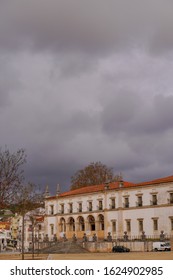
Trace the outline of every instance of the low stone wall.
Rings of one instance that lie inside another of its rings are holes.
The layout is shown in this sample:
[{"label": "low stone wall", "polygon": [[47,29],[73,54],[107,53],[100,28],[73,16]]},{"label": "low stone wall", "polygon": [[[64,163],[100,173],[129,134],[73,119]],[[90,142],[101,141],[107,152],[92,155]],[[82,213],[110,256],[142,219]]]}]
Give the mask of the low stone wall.
[{"label": "low stone wall", "polygon": [[171,238],[170,241],[171,251],[173,251],[173,238]]},{"label": "low stone wall", "polygon": [[139,252],[152,251],[152,243],[154,242],[148,241],[144,241],[146,242],[140,241],[128,241],[126,242],[87,242],[83,243],[83,248],[84,248],[91,252],[112,252],[112,247],[116,245],[119,245],[124,246],[130,249],[130,251]]}]

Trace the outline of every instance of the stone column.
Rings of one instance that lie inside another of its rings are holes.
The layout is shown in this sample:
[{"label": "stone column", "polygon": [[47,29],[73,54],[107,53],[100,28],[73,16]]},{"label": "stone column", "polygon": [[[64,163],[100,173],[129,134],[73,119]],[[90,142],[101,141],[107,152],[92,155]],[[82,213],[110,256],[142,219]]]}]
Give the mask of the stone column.
[{"label": "stone column", "polygon": [[100,223],[99,225],[100,221],[99,220],[95,220],[95,230],[97,231],[101,230],[100,227]]},{"label": "stone column", "polygon": [[89,231],[90,230],[89,226],[89,222],[85,220],[84,224],[85,222],[85,231]]}]

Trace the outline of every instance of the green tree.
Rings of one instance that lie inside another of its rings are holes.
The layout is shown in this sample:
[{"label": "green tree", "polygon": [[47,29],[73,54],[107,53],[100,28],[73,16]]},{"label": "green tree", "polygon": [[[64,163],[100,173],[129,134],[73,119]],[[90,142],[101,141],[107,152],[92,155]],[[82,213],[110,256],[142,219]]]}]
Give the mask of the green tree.
[{"label": "green tree", "polygon": [[105,165],[100,162],[93,162],[86,166],[85,168],[78,171],[71,177],[71,190],[87,186],[102,184],[106,182],[107,181],[112,181],[113,177],[113,173],[112,168],[109,168]]}]

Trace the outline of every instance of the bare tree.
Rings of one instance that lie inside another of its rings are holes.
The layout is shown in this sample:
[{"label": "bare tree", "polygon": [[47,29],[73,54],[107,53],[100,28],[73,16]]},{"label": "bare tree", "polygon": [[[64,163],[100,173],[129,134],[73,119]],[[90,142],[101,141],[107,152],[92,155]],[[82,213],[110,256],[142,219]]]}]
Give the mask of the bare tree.
[{"label": "bare tree", "polygon": [[19,188],[21,185],[24,179],[24,170],[22,169],[23,165],[26,161],[26,157],[25,152],[23,149],[16,150],[18,151],[14,153],[11,153],[8,149],[4,150],[0,149],[0,208],[3,208],[12,203],[13,203]]},{"label": "bare tree", "polygon": [[[43,195],[34,184],[29,183],[26,185],[21,187],[16,197],[16,203],[12,206],[13,210],[13,212],[18,213],[22,218],[22,226],[21,243],[21,247],[22,261],[24,258],[24,238],[25,220],[25,216],[28,212],[33,210],[39,207],[42,207],[43,205]],[[32,256],[34,256],[34,243],[32,242],[33,249],[32,252]],[[33,220],[32,212],[31,211],[31,217],[30,215],[31,221]]]},{"label": "bare tree", "polygon": [[71,189],[76,189],[82,187],[93,185],[96,185],[104,183],[107,181],[112,181],[113,177],[113,175],[112,168],[109,168],[105,165],[100,162],[93,162],[86,166],[85,168],[78,171],[71,177]]}]

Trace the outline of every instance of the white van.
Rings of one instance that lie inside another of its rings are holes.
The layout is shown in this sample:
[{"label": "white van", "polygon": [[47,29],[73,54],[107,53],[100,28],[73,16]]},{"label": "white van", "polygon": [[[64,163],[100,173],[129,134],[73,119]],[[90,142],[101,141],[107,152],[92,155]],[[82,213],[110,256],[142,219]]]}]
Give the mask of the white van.
[{"label": "white van", "polygon": [[153,242],[153,251],[171,251],[171,247],[169,242]]}]

